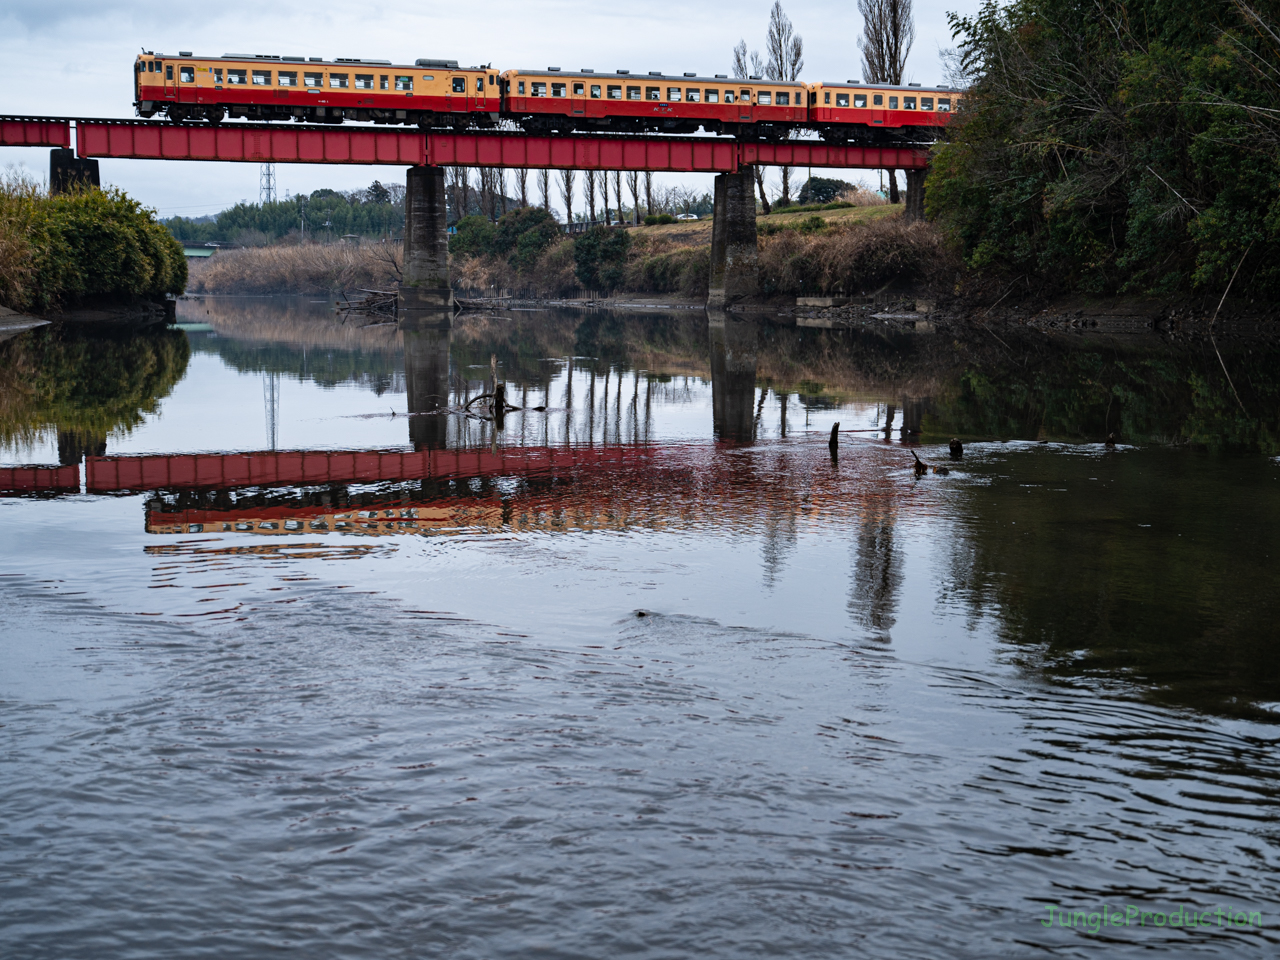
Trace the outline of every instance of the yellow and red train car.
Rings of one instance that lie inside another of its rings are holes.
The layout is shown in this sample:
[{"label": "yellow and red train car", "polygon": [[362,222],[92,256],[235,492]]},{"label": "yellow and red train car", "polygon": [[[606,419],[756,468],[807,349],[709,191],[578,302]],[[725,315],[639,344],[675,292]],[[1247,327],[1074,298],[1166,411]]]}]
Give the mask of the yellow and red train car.
[{"label": "yellow and red train car", "polygon": [[135,105],[141,117],[164,116],[174,121],[205,120],[216,123],[227,117],[255,120],[290,120],[339,124],[342,120],[464,128],[496,126],[502,108],[498,73],[482,67],[460,68],[456,61],[419,59],[412,67],[381,60],[335,59],[229,54],[218,57],[197,57],[183,51],[176,57],[143,53],[135,61]]},{"label": "yellow and red train car", "polygon": [[627,70],[610,75],[585,71],[565,73],[554,67],[544,71],[510,70],[503,73],[505,99],[503,115],[530,132],[591,131],[694,133],[700,128],[711,133],[769,135],[807,126],[806,89],[803,83],[729,79],[722,75],[709,78],[687,73],[679,76],[661,74],[633,75]]},{"label": "yellow and red train car", "polygon": [[666,74],[567,72],[558,69],[497,71],[489,67],[460,68],[457,61],[419,59],[411,66],[371,60],[228,54],[218,57],[195,57],[185,51],[176,57],[146,53],[135,61],[135,105],[140,116],[218,122],[225,118],[341,123],[345,121],[417,125],[424,129],[493,128],[504,119],[530,133],[583,131],[680,134],[698,132],[770,139],[808,128],[830,141],[901,139],[925,139],[949,122],[962,94],[952,88],[825,82],[809,83]]}]

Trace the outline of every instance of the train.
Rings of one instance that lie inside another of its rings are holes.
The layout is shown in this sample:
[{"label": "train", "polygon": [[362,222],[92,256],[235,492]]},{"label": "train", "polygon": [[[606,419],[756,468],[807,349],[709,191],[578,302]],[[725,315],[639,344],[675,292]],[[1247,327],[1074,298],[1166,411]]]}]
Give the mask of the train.
[{"label": "train", "polygon": [[523,69],[495,70],[492,65],[461,68],[456,60],[417,59],[412,66],[383,60],[230,54],[200,58],[185,50],[176,56],[144,52],[135,59],[135,110],[143,118],[160,116],[174,122],[205,121],[214,125],[229,117],[253,121],[354,122],[413,125],[426,131],[513,128],[536,134],[590,132],[687,134],[699,132],[755,139],[783,139],[798,130],[812,130],[830,142],[933,139],[949,121],[963,94],[949,86],[783,81],[715,75],[578,71]]}]

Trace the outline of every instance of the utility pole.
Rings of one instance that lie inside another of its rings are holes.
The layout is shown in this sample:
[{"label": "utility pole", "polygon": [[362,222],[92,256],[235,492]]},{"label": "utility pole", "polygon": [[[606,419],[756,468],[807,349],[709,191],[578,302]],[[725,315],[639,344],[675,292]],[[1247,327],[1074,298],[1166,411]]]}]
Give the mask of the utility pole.
[{"label": "utility pole", "polygon": [[261,163],[260,168],[260,204],[264,205],[275,202],[276,197],[275,163]]}]

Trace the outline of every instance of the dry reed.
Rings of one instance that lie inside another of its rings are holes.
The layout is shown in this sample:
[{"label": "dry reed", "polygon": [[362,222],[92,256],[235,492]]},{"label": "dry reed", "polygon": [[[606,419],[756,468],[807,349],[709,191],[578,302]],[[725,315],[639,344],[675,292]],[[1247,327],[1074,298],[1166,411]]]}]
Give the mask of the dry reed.
[{"label": "dry reed", "polygon": [[188,292],[213,294],[244,293],[262,294],[271,293],[327,294],[334,290],[389,289],[398,281],[403,261],[402,250],[398,244],[342,244],[283,246],[220,251],[191,271]]}]

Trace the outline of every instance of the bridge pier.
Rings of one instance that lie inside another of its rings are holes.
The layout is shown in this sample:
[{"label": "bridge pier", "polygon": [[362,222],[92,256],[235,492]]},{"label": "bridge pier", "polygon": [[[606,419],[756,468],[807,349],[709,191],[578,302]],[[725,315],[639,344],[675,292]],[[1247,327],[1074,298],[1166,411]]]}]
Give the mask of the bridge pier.
[{"label": "bridge pier", "polygon": [[754,182],[751,167],[747,166],[737,172],[717,175],[714,182],[714,197],[708,306],[722,308],[737,301],[755,297],[758,292],[758,258]]},{"label": "bridge pier", "polygon": [[97,159],[82,159],[75,156],[75,152],[69,148],[56,148],[51,150],[50,161],[49,190],[50,194],[62,194],[77,188],[100,188],[99,165]]},{"label": "bridge pier", "polygon": [[443,168],[436,166],[415,166],[408,169],[405,196],[404,260],[403,275],[399,295],[399,310],[402,316],[424,311],[432,312],[436,321],[441,319],[440,311],[452,309],[453,301],[449,280],[447,222]]},{"label": "bridge pier", "polygon": [[905,171],[907,183],[904,214],[904,219],[909,222],[925,221],[925,209],[924,205],[925,191],[925,182],[928,172],[928,167],[917,169],[909,169]]}]

